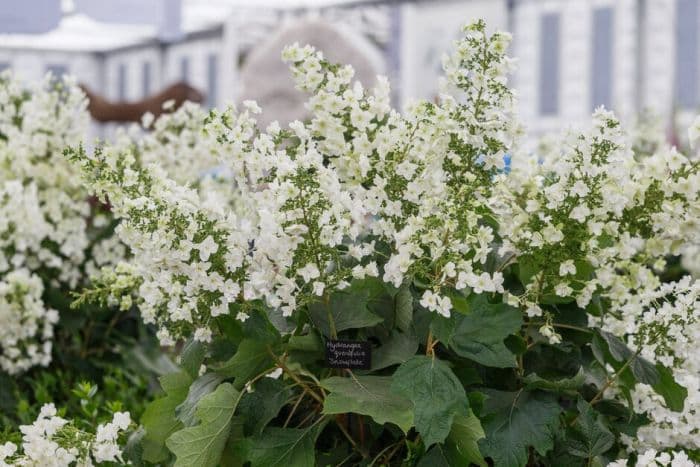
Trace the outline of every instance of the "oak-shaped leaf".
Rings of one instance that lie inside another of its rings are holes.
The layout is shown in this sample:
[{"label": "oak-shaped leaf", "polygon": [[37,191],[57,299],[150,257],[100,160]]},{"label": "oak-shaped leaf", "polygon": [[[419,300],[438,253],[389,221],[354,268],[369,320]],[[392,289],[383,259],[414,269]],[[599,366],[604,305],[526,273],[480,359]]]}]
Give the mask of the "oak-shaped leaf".
[{"label": "oak-shaped leaf", "polygon": [[222,454],[230,434],[232,419],[237,405],[240,399],[240,393],[229,383],[223,383],[217,387],[215,391],[201,398],[196,410],[196,417],[201,421],[198,425],[185,428],[172,434],[166,442],[167,447],[176,455],[175,467],[215,467],[220,464]]},{"label": "oak-shaped leaf", "polygon": [[141,458],[152,463],[159,463],[167,460],[170,454],[164,443],[170,435],[183,427],[182,422],[176,418],[176,408],[186,399],[192,380],[186,370],[162,376],[159,380],[166,395],[155,400],[147,406],[141,418],[141,422],[146,431],[141,442],[143,450]]},{"label": "oak-shaped leaf", "polygon": [[469,405],[464,388],[447,363],[439,359],[426,356],[415,356],[398,367],[392,378],[391,388],[393,392],[408,399],[413,403],[414,423],[416,429],[421,435],[426,446],[430,446],[435,443],[443,442],[449,434],[456,416],[466,416]]},{"label": "oak-shaped leaf", "polygon": [[321,385],[330,392],[324,402],[323,414],[332,414],[355,413],[370,416],[377,424],[393,423],[407,433],[413,425],[413,407],[411,401],[392,392],[391,387],[392,378],[388,376],[359,376],[347,377],[331,377],[321,381]]},{"label": "oak-shaped leaf", "polygon": [[515,392],[489,391],[481,416],[486,437],[479,441],[480,452],[493,460],[495,467],[522,467],[527,465],[531,447],[542,456],[552,449],[557,432],[561,429],[559,416],[561,411],[555,394],[523,390]]}]

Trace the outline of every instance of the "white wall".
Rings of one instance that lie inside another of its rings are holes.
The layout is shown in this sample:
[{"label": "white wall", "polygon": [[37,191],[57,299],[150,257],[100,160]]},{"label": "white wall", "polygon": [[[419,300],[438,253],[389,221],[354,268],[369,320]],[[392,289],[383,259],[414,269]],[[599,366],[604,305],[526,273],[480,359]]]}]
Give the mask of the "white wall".
[{"label": "white wall", "polygon": [[670,115],[674,100],[673,87],[675,68],[675,34],[676,0],[647,0],[647,7],[643,25],[645,30],[644,39],[643,81],[642,100],[644,106],[653,109],[666,117]]},{"label": "white wall", "polygon": [[[517,3],[513,12],[514,38],[513,47],[510,53],[519,60],[515,81],[519,96],[519,111],[522,119],[535,134],[557,132],[568,126],[576,127],[585,126],[590,121],[591,109],[591,69],[593,38],[593,12],[595,8],[609,6],[614,8],[612,66],[612,109],[623,118],[630,118],[637,110],[637,0],[592,0],[585,2],[576,2],[561,0],[524,0]],[[539,114],[540,23],[542,14],[556,12],[560,14],[559,111],[557,115],[543,116]]]},{"label": "white wall", "polygon": [[486,22],[489,30],[506,30],[508,26],[506,0],[479,0],[461,1],[437,0],[435,1],[404,5],[401,14],[401,45],[400,62],[401,94],[400,99],[403,104],[415,98],[435,99],[438,89],[438,79],[442,74],[442,55],[453,51],[453,42],[461,36],[461,28],[476,19],[483,18]]},{"label": "white wall", "polygon": [[66,67],[69,74],[77,76],[80,82],[97,89],[100,85],[100,77],[99,62],[96,57],[91,54],[83,53],[61,52],[33,50],[0,49],[0,63],[9,64],[18,78],[28,81],[36,81],[42,79],[46,73],[48,65],[61,65]]},{"label": "white wall", "polygon": [[222,79],[228,70],[224,70],[223,65],[227,63],[221,51],[226,50],[222,45],[222,37],[218,37],[191,40],[174,44],[168,47],[164,56],[163,84],[167,85],[181,80],[181,61],[184,56],[189,58],[189,72],[188,83],[206,94],[208,90],[208,58],[210,54],[218,55],[218,74],[217,106],[222,105],[223,87],[227,85]]},{"label": "white wall", "polygon": [[103,92],[108,99],[117,100],[119,91],[119,69],[121,65],[126,65],[126,99],[131,101],[140,99],[144,97],[143,88],[143,65],[145,61],[151,63],[151,94],[160,91],[163,85],[162,74],[162,57],[158,46],[153,45],[140,48],[136,48],[108,54],[105,59],[105,83]]}]

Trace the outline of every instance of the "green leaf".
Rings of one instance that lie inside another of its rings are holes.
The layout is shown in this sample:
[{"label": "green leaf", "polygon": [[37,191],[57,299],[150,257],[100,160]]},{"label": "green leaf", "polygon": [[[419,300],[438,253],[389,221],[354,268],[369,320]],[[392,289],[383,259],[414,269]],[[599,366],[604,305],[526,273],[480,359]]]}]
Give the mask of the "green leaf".
[{"label": "green leaf", "polygon": [[471,463],[486,467],[487,465],[478,447],[478,441],[485,437],[484,431],[478,418],[477,418],[470,409],[467,416],[460,416],[456,417],[449,435],[446,441],[446,445],[452,452],[453,458],[458,459],[457,463],[451,465],[468,465]]},{"label": "green leaf", "polygon": [[316,440],[325,426],[325,421],[305,429],[298,429],[269,427],[262,434],[246,440],[245,450],[252,467],[313,467],[315,463],[315,446]]},{"label": "green leaf", "polygon": [[432,318],[430,324],[430,330],[435,338],[446,344],[449,344],[454,334],[456,326],[461,315],[453,314],[448,318],[439,315],[431,312]]},{"label": "green leaf", "polygon": [[531,447],[544,456],[553,446],[555,436],[560,427],[559,416],[561,409],[554,394],[521,390],[516,392],[491,391],[481,414],[486,438],[478,443],[483,455],[491,458],[494,462],[495,467],[522,467],[527,464]]},{"label": "green leaf", "polygon": [[225,377],[235,377],[234,385],[238,389],[242,389],[248,381],[267,369],[273,369],[275,365],[271,355],[268,350],[269,344],[264,342],[252,339],[244,339],[240,344],[235,355],[230,359],[214,369],[217,373]]},{"label": "green leaf", "polygon": [[463,293],[454,291],[448,291],[447,294],[451,301],[453,306],[453,310],[459,313],[464,314],[469,314],[471,308],[471,304],[478,295],[471,295],[467,297]]},{"label": "green leaf", "polygon": [[140,421],[144,426],[146,433],[142,441],[143,449],[142,459],[152,463],[159,463],[165,461],[170,455],[165,445],[166,439],[173,433],[180,429],[183,425],[176,417],[175,411],[177,406],[183,402],[187,396],[192,379],[185,371],[165,375],[160,378],[161,386],[167,395],[152,402],[146,407]]},{"label": "green leaf", "polygon": [[124,461],[125,460],[135,467],[141,467],[144,465],[143,460],[143,446],[142,442],[146,433],[144,427],[139,427],[137,430],[130,434],[126,445],[123,450]]},{"label": "green leaf", "polygon": [[368,307],[370,311],[379,316],[384,320],[383,324],[387,330],[396,329],[406,332],[410,329],[413,323],[413,297],[409,282],[406,282],[397,288],[385,283],[380,278],[369,278],[355,283],[359,287],[367,288],[369,290],[368,303]]},{"label": "green leaf", "polygon": [[190,387],[186,398],[175,410],[177,418],[186,426],[192,426],[196,424],[196,408],[203,397],[213,392],[224,378],[214,373],[206,373],[194,381]]},{"label": "green leaf", "polygon": [[527,389],[540,389],[552,392],[570,394],[575,394],[585,381],[585,376],[582,368],[579,368],[578,374],[570,378],[563,378],[555,380],[551,380],[542,378],[535,373],[528,374],[523,381],[525,384]]},{"label": "green leaf", "polygon": [[226,336],[220,335],[213,338],[212,342],[207,347],[209,362],[222,362],[231,358],[235,353],[237,349],[237,345],[241,340],[234,341]]},{"label": "green leaf", "polygon": [[480,452],[478,446],[478,440],[483,439],[485,435],[478,418],[477,418],[470,409],[467,416],[460,416],[456,417],[450,433],[444,443],[437,444],[430,449],[425,457],[419,462],[418,467],[430,467],[443,466],[447,467],[458,466],[467,466],[475,464],[481,467],[487,467],[487,464]]},{"label": "green leaf", "polygon": [[[518,257],[518,277],[522,285],[525,287],[534,280],[536,280],[538,274],[543,271],[543,267],[547,263],[542,263],[543,258],[535,258],[532,254]],[[583,261],[576,261],[575,264],[577,271],[575,277],[576,280],[572,286],[574,290],[580,290],[583,284],[588,282],[594,270],[593,266],[589,262]],[[563,304],[573,302],[573,297],[561,297],[549,292],[543,295],[540,300],[542,304]]]},{"label": "green leaf", "polygon": [[532,281],[533,277],[541,271],[541,269],[533,257],[529,255],[523,255],[518,257],[518,277],[524,288]]},{"label": "green leaf", "polygon": [[14,378],[10,377],[7,373],[0,371],[0,413],[7,415],[14,414],[16,413],[18,402],[14,392],[18,389]]},{"label": "green leaf", "polygon": [[372,372],[381,369],[394,365],[402,363],[415,355],[419,345],[418,340],[412,335],[399,332],[394,330],[388,340],[372,352]]},{"label": "green leaf", "polygon": [[238,406],[237,413],[241,415],[245,421],[244,427],[247,434],[260,434],[268,423],[277,416],[281,408],[285,405],[293,393],[282,381],[271,378],[262,378],[254,384],[252,392],[247,392],[242,398]]},{"label": "green leaf", "polygon": [[274,344],[278,342],[280,338],[280,333],[271,322],[268,316],[267,309],[256,309],[249,313],[249,318],[242,324],[243,334],[246,338],[254,340],[258,342],[269,344]]},{"label": "green leaf", "polygon": [[118,353],[123,356],[123,360],[125,367],[130,369],[137,373],[162,376],[178,372],[180,369],[158,345],[150,345],[136,342],[125,339],[125,342],[117,344]]},{"label": "green leaf", "polygon": [[580,398],[577,404],[579,412],[575,425],[569,431],[566,442],[568,452],[575,456],[590,459],[600,455],[609,450],[613,445],[615,441],[615,437],[603,422],[604,417],[598,413],[586,402]]},{"label": "green leaf", "polygon": [[288,334],[292,332],[295,327],[294,323],[291,318],[285,316],[276,309],[266,309],[266,313],[269,321],[280,334]]},{"label": "green leaf", "polygon": [[444,318],[436,317],[437,323],[434,329],[438,338],[448,343],[450,347],[459,355],[487,366],[502,368],[512,368],[517,366],[515,355],[504,345],[504,340],[510,335],[519,331],[522,324],[522,315],[518,310],[504,303],[490,304],[485,296],[477,295],[470,299],[470,312],[466,314],[455,314],[450,318],[451,324],[445,324]]},{"label": "green leaf", "polygon": [[234,415],[231,421],[230,433],[225,445],[222,455],[220,467],[243,467],[246,462],[244,449],[244,420],[240,417]]},{"label": "green leaf", "polygon": [[660,377],[655,366],[650,362],[637,354],[627,347],[621,339],[614,335],[605,331],[598,330],[598,334],[604,339],[613,358],[618,362],[623,364],[629,360],[632,360],[629,367],[637,381],[653,386],[659,384]]},{"label": "green leaf", "polygon": [[346,290],[333,293],[330,298],[329,303],[317,302],[308,306],[311,319],[317,328],[327,337],[331,336],[328,314],[330,310],[334,323],[336,332],[351,329],[369,327],[382,323],[383,318],[371,312],[367,307],[370,290],[361,287],[361,281]]},{"label": "green leaf", "polygon": [[410,328],[413,317],[413,297],[410,288],[410,282],[405,282],[398,290],[394,298],[395,326],[402,331],[407,332]]},{"label": "green leaf", "polygon": [[197,426],[185,428],[171,435],[166,442],[167,447],[176,455],[175,467],[215,467],[219,465],[226,441],[228,439],[233,415],[241,394],[229,383],[223,383],[214,392],[203,397],[197,407],[196,416],[202,422]]},{"label": "green leaf", "polygon": [[426,446],[444,441],[451,429],[455,416],[466,415],[469,405],[464,388],[447,364],[443,361],[425,356],[415,356],[399,366],[393,376],[391,387],[392,391],[411,400],[414,406],[414,421],[416,429],[422,436]]},{"label": "green leaf", "polygon": [[332,414],[355,413],[370,416],[379,424],[392,423],[399,426],[406,434],[413,425],[412,401],[398,396],[391,391],[391,384],[392,378],[387,376],[356,376],[351,378],[341,377],[332,377],[321,381],[321,385],[330,392],[324,403],[323,413]]},{"label": "green leaf", "polygon": [[202,343],[191,338],[184,346],[181,358],[181,365],[188,373],[193,378],[197,378],[199,375],[199,371],[204,359],[206,353],[206,349],[203,343]]},{"label": "green leaf", "polygon": [[672,371],[666,367],[657,363],[656,368],[659,375],[659,382],[652,386],[655,391],[656,392],[663,397],[667,407],[671,410],[678,412],[683,411],[685,401],[688,395],[688,390],[684,387],[675,381]]},{"label": "green leaf", "polygon": [[324,352],[324,346],[322,340],[316,332],[312,332],[308,334],[297,336],[294,335],[290,336],[287,346],[288,350],[292,351],[293,350],[305,352],[309,352],[320,353]]},{"label": "green leaf", "polygon": [[424,457],[422,457],[416,467],[450,467],[460,464],[455,464],[452,460],[450,454],[447,450],[446,446],[441,443],[430,448]]},{"label": "green leaf", "polygon": [[[655,365],[637,354],[630,349],[617,337],[610,333],[598,329],[592,343],[592,347],[594,354],[599,361],[610,363],[617,371],[626,362],[631,360],[629,367],[633,376],[637,381],[650,385],[657,393],[663,397],[668,408],[675,411],[682,411],[688,390],[676,382],[670,369],[659,363]],[[620,376],[621,381],[625,378],[631,379],[627,371]],[[612,356],[612,361],[606,356]],[[633,385],[633,381],[629,386]]]}]

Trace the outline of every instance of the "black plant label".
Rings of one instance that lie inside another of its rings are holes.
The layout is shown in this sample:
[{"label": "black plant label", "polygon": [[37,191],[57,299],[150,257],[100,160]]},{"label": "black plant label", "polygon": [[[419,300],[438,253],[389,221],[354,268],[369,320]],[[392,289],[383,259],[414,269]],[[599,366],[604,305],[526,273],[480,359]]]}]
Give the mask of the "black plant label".
[{"label": "black plant label", "polygon": [[335,340],[329,339],[325,341],[326,353],[326,361],[329,368],[354,369],[363,369],[367,370],[371,368],[371,343],[366,341]]}]

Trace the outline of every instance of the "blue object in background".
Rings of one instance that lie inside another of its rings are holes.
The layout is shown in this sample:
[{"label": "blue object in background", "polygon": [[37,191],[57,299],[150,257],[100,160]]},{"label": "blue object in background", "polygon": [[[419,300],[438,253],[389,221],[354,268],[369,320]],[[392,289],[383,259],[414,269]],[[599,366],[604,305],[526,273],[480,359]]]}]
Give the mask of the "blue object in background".
[{"label": "blue object in background", "polygon": [[507,153],[506,153],[503,158],[505,165],[505,166],[502,172],[507,174],[510,173],[511,169],[511,155]]}]

